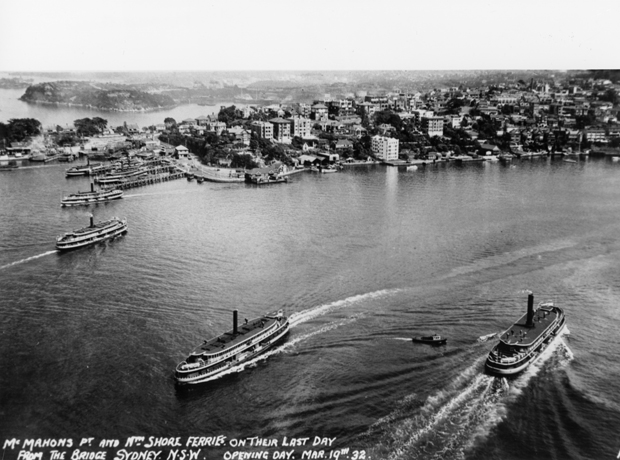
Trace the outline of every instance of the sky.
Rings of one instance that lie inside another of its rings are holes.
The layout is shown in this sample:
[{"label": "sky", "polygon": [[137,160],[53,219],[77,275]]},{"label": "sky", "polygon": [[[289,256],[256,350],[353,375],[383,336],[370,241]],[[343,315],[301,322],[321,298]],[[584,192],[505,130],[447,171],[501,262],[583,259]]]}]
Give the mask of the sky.
[{"label": "sky", "polygon": [[180,0],[0,0],[0,71],[120,71],[313,70],[547,69],[620,68],[620,35],[617,26],[620,15],[620,0],[519,0],[438,0],[434,1],[400,0]]}]

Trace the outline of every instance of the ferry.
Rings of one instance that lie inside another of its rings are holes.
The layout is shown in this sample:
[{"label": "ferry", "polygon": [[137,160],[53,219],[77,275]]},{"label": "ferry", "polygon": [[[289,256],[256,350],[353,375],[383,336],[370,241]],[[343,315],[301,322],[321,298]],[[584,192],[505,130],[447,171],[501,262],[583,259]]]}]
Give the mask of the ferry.
[{"label": "ferry", "polygon": [[65,171],[66,177],[85,176],[94,175],[105,170],[106,166],[102,163],[94,164],[91,165],[89,161],[86,165],[77,166],[70,168]]},{"label": "ferry", "polygon": [[533,294],[529,294],[527,313],[500,336],[500,340],[489,353],[485,365],[485,370],[491,374],[504,376],[517,374],[525,369],[538,358],[541,354],[561,333],[565,327],[566,321],[564,311],[560,308],[555,306],[553,302],[544,302],[539,304],[538,308],[534,311],[534,303]]},{"label": "ferry", "polygon": [[104,202],[122,198],[123,196],[123,191],[119,189],[104,189],[96,191],[94,190],[94,186],[91,182],[91,190],[86,192],[79,192],[64,196],[61,200],[61,206],[63,207],[81,205],[88,205],[94,203]]},{"label": "ferry", "polygon": [[109,184],[120,183],[127,179],[134,178],[147,174],[147,170],[143,168],[134,168],[130,169],[113,171],[111,173],[100,176],[95,179],[95,182],[102,184]]},{"label": "ferry", "polygon": [[237,323],[237,310],[233,310],[233,326],[231,330],[204,342],[191,351],[188,357],[176,366],[175,379],[178,385],[198,384],[218,378],[226,371],[245,362],[265,352],[284,338],[289,330],[289,320],[281,310],[251,320],[247,320],[239,327]]},{"label": "ferry", "polygon": [[128,227],[126,219],[120,219],[116,217],[106,221],[95,223],[92,214],[90,220],[90,226],[70,232],[58,237],[56,241],[56,248],[59,250],[68,250],[80,248],[85,246],[92,245],[105,240],[113,238],[126,232]]}]

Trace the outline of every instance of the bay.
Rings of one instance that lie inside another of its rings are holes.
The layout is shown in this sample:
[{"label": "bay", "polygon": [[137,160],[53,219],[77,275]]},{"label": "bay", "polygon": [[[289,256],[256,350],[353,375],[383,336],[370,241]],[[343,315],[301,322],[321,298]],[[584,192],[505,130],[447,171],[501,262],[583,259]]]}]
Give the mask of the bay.
[{"label": "bay", "polygon": [[[264,188],[241,184],[194,183],[181,180],[127,191],[123,200],[89,208],[60,208],[62,192],[88,188],[88,179],[64,178],[64,165],[26,167],[0,175],[0,369],[0,439],[84,437],[123,439],[129,436],[224,436],[234,438],[332,437],[335,447],[365,452],[366,458],[519,459],[611,459],[620,449],[614,437],[620,422],[620,366],[613,357],[618,341],[620,286],[620,163],[587,157],[574,164],[548,158],[503,164],[434,165],[414,171],[382,166],[352,167],[331,175],[301,173],[287,183]],[[267,357],[213,383],[182,392],[173,386],[173,368],[194,345],[229,328],[235,307],[243,319],[283,307],[293,323],[288,339]],[[553,300],[566,311],[569,330],[539,362],[515,379],[500,379],[483,374],[484,359],[495,342],[479,338],[505,329],[523,314],[530,290],[538,301]],[[86,224],[91,210],[98,220],[116,215],[129,219],[129,233],[105,244],[60,255],[54,249],[54,236]],[[435,332],[449,337],[447,346],[436,348],[411,343],[410,337]],[[204,458],[223,458],[226,448],[203,449]]]}]

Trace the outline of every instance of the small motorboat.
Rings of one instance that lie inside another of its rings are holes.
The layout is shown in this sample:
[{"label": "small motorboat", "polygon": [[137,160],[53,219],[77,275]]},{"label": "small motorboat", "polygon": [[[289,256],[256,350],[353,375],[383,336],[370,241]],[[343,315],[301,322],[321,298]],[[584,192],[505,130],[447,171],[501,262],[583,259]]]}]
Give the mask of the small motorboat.
[{"label": "small motorboat", "polygon": [[420,336],[414,337],[413,336],[412,341],[418,343],[425,343],[435,345],[442,345],[446,343],[448,339],[439,335],[435,334],[436,335],[428,336]]}]

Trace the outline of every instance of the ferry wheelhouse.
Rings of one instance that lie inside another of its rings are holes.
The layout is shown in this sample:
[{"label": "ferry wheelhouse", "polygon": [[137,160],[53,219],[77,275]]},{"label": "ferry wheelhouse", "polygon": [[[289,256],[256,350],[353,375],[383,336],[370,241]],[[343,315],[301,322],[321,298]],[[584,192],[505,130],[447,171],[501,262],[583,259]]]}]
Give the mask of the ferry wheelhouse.
[{"label": "ferry wheelhouse", "polygon": [[282,310],[250,320],[246,320],[239,328],[237,322],[237,310],[233,310],[233,329],[209,340],[205,340],[202,344],[193,349],[185,360],[178,364],[175,371],[175,379],[178,384],[185,385],[202,383],[216,378],[229,369],[245,362],[263,353],[284,339],[289,329],[289,320],[284,315]]},{"label": "ferry wheelhouse", "polygon": [[119,189],[113,189],[95,190],[93,185],[91,182],[91,191],[73,193],[63,197],[61,200],[61,206],[65,207],[69,206],[84,205],[88,205],[94,203],[104,202],[122,198],[123,194],[123,191]]},{"label": "ferry wheelhouse", "polygon": [[528,299],[528,312],[500,336],[499,342],[490,352],[485,364],[485,368],[489,373],[499,375],[512,375],[521,372],[537,359],[540,355],[561,333],[565,327],[566,321],[564,312],[561,308],[554,306],[553,302],[544,302],[539,304],[538,308],[534,310],[533,294],[529,294]]},{"label": "ferry wheelhouse", "polygon": [[113,238],[126,232],[128,227],[126,219],[121,219],[114,217],[106,221],[95,223],[91,215],[90,222],[90,226],[70,232],[58,237],[56,241],[56,248],[59,250],[68,250],[75,249],[95,244],[102,241]]}]

